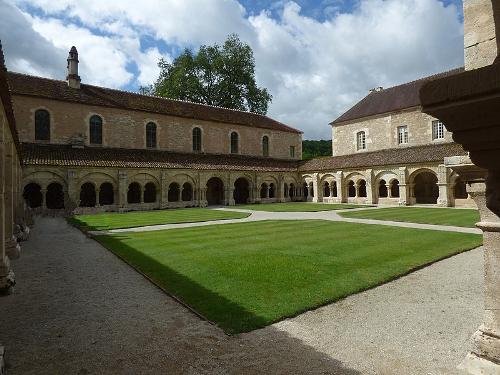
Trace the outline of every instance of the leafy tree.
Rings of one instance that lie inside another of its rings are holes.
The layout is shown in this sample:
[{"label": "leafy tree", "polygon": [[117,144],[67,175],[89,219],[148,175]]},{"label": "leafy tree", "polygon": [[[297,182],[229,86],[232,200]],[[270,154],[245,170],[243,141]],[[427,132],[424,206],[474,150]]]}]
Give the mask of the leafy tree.
[{"label": "leafy tree", "polygon": [[267,89],[257,87],[255,80],[255,62],[252,49],[246,44],[240,41],[236,34],[231,34],[222,46],[216,44],[212,46],[203,45],[196,54],[188,48],[171,63],[163,59],[159,60],[160,74],[156,82],[150,86],[140,88],[141,93],[183,100],[263,114],[267,113],[268,106],[272,99]]},{"label": "leafy tree", "polygon": [[302,143],[302,155],[303,160],[306,160],[318,157],[325,156],[332,156],[332,140],[304,140]]}]

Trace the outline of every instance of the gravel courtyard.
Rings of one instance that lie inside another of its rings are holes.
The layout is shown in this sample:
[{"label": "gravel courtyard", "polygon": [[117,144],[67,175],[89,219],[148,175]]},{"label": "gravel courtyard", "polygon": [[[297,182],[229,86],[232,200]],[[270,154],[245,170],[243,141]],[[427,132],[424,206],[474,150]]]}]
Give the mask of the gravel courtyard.
[{"label": "gravel courtyard", "polygon": [[469,338],[481,322],[482,306],[482,251],[478,249],[445,260],[396,281],[257,331],[232,337],[194,315],[98,244],[70,226],[62,218],[39,218],[29,241],[24,243],[22,257],[13,263],[18,283],[13,294],[0,298],[0,313],[5,318],[0,324],[0,342],[7,347],[8,374],[295,374],[457,374],[455,367],[465,355],[470,345]]}]

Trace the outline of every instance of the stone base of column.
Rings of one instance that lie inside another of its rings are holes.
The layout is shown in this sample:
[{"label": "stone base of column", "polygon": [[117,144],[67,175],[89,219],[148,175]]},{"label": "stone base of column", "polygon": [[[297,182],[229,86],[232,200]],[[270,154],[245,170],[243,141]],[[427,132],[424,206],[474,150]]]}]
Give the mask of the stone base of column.
[{"label": "stone base of column", "polygon": [[473,353],[469,353],[466,357],[458,367],[458,369],[463,371],[469,374],[476,375],[498,375],[500,372],[500,365],[490,361],[477,355]]},{"label": "stone base of column", "polygon": [[0,259],[0,294],[8,294],[10,290],[15,284],[15,276],[13,272],[10,267],[10,261],[8,257],[3,258],[5,259]]},{"label": "stone base of column", "polygon": [[0,375],[6,375],[5,362],[5,358],[4,360],[5,354],[5,349],[1,344],[0,347]]},{"label": "stone base of column", "polygon": [[207,207],[208,205],[208,201],[206,200],[200,200],[199,203],[199,207]]},{"label": "stone base of column", "polygon": [[20,256],[21,248],[15,237],[13,237],[9,240],[6,240],[5,245],[5,252],[7,256],[11,259],[18,259]]}]

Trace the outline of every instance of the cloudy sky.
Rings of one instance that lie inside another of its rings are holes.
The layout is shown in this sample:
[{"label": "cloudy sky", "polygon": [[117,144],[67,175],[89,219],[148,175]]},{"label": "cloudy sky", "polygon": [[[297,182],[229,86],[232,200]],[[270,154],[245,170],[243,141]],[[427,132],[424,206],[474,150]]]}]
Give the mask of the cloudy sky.
[{"label": "cloudy sky", "polygon": [[158,74],[157,61],[162,56],[170,61],[186,47],[196,49],[202,44],[222,43],[229,33],[236,33],[254,49],[258,85],[268,88],[274,97],[268,115],[304,131],[306,139],[328,139],[330,135],[329,123],[365,95],[369,89],[378,86],[388,87],[463,65],[463,20],[461,0],[226,0],[0,0],[0,34],[9,70],[61,79],[65,78],[67,52],[72,45],[77,46],[80,57],[80,74],[83,83],[136,91],[139,86],[153,82]]}]

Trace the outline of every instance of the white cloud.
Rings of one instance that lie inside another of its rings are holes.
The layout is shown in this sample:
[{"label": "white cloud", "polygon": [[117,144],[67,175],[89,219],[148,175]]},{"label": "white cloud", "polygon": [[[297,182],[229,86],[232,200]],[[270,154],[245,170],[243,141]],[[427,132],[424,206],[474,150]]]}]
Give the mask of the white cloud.
[{"label": "white cloud", "polygon": [[[10,26],[0,27],[0,36],[8,40],[5,46],[9,67],[53,77],[60,68],[64,72],[68,47],[75,44],[80,51],[81,75],[84,81],[115,87],[152,82],[158,74],[157,60],[161,55],[158,45],[141,46],[140,40],[144,37],[181,48],[223,41],[228,34],[235,32],[255,50],[258,83],[270,90],[274,97],[270,112],[273,117],[305,131],[305,138],[329,138],[330,130],[327,124],[366,94],[371,87],[393,85],[458,66],[463,65],[463,30],[458,9],[452,5],[445,7],[437,0],[356,0],[357,7],[350,13],[339,13],[344,0],[322,0],[326,20],[321,22],[304,16],[296,3],[281,1],[272,5],[273,15],[280,14],[276,20],[268,11],[250,17],[236,0],[89,0],[76,2],[71,0],[15,0],[21,10],[27,5],[44,9],[44,16],[27,14],[0,0],[0,21],[10,21]],[[138,73],[133,76],[130,64],[137,65]],[[27,48],[33,39],[37,42],[36,48]]]}]

